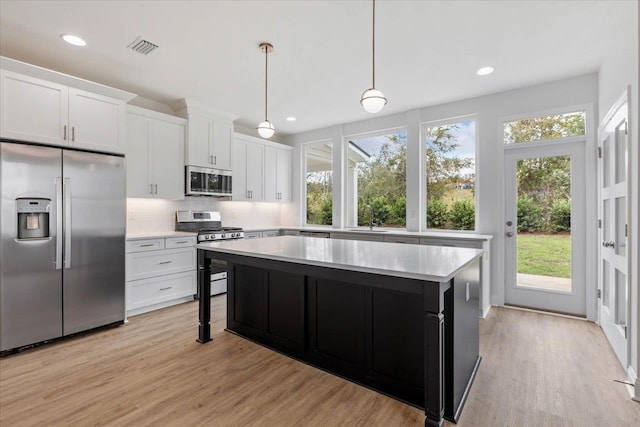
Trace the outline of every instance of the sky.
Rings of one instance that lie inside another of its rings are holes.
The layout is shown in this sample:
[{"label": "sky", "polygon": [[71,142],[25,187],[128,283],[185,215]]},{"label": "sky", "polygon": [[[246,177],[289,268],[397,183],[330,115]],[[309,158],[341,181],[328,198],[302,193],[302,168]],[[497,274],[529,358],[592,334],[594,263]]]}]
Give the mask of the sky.
[{"label": "sky", "polygon": [[[469,120],[458,123],[458,128],[451,131],[452,135],[456,138],[458,146],[455,152],[451,152],[446,156],[455,156],[475,158],[476,122],[472,120]],[[377,157],[381,147],[387,140],[387,136],[397,134],[402,139],[406,140],[406,130],[396,132],[385,135],[381,135],[369,137],[352,138],[350,139],[370,155]],[[475,172],[473,168],[463,169],[462,174],[469,174]]]}]

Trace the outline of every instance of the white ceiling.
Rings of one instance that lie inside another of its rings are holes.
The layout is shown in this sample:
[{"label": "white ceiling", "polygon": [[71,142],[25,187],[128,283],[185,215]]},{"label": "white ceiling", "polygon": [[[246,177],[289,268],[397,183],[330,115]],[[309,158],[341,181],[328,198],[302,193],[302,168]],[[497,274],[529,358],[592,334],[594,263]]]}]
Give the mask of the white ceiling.
[{"label": "white ceiling", "polygon": [[[258,42],[271,41],[276,49],[269,57],[269,116],[280,136],[372,117],[359,106],[360,94],[371,85],[371,1],[358,1],[14,1],[0,0],[0,54],[5,56],[123,89],[168,105],[182,98],[193,98],[216,109],[240,116],[236,123],[253,128],[263,119],[264,55],[258,51]],[[377,1],[377,86],[390,100],[379,116],[576,75],[597,71],[610,41],[597,30],[600,21],[611,18],[616,6],[612,1]],[[161,47],[146,57],[125,48],[139,35]],[[79,49],[60,40],[59,33],[74,33],[84,38],[89,45]],[[476,69],[489,64],[497,70],[487,78],[475,75]],[[289,114],[299,118],[295,123],[284,121]]]}]

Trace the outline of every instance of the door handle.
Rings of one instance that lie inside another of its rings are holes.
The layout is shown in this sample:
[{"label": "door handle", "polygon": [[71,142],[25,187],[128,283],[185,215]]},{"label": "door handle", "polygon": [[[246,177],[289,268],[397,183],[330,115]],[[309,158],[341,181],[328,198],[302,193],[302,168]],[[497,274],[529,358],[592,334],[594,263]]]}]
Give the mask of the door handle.
[{"label": "door handle", "polygon": [[[55,177],[56,199],[56,233],[55,256],[55,269],[58,270],[62,268],[63,242],[63,200],[62,177]],[[65,140],[66,138],[66,129],[65,131]]]},{"label": "door handle", "polygon": [[511,231],[505,233],[507,237],[513,237],[513,232],[509,232]]},{"label": "door handle", "polygon": [[70,188],[70,178],[64,178],[63,190],[64,200],[65,200],[64,207],[64,237],[65,235],[64,244],[64,268],[67,269],[71,267],[71,224],[72,220]]},{"label": "door handle", "polygon": [[609,247],[613,249],[615,248],[615,242],[611,241],[607,242],[602,242],[602,246],[606,248]]}]

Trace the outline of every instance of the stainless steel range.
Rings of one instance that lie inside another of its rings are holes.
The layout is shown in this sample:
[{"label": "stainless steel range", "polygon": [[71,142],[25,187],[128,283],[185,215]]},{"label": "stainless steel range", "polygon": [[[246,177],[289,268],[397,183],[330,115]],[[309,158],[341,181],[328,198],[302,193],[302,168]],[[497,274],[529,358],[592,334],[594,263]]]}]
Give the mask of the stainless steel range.
[{"label": "stainless steel range", "polygon": [[[189,232],[197,233],[197,243],[230,240],[244,239],[244,232],[242,228],[234,227],[222,227],[221,216],[219,212],[213,211],[176,211],[176,231]],[[226,293],[227,289],[227,282],[226,263],[223,261],[215,261],[211,267],[212,271],[211,278],[211,296]],[[199,265],[198,269],[204,268]],[[198,293],[195,298],[199,298]]]}]

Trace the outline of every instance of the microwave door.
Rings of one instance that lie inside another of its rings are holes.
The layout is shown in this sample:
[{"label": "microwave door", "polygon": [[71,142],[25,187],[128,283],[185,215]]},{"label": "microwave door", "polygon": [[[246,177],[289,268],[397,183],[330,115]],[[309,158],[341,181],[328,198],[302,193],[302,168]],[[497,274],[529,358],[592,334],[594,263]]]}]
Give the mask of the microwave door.
[{"label": "microwave door", "polygon": [[206,191],[207,193],[216,194],[221,192],[221,176],[216,174],[207,174],[207,186]]},{"label": "microwave door", "polygon": [[190,193],[206,193],[207,187],[206,178],[207,174],[200,172],[190,171],[190,178],[189,176],[190,184]]}]

